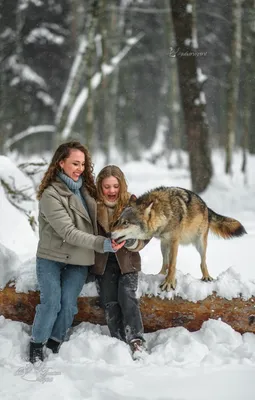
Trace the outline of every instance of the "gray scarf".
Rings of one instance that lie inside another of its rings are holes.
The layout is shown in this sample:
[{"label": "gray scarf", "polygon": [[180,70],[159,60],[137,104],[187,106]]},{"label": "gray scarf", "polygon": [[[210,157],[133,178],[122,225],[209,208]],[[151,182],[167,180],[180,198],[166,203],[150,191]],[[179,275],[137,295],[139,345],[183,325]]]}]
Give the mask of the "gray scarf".
[{"label": "gray scarf", "polygon": [[83,205],[87,212],[88,212],[88,208],[84,198],[82,195],[80,190],[83,184],[83,180],[81,175],[77,181],[75,181],[71,178],[62,172],[58,172],[57,175],[67,186],[81,201]]}]

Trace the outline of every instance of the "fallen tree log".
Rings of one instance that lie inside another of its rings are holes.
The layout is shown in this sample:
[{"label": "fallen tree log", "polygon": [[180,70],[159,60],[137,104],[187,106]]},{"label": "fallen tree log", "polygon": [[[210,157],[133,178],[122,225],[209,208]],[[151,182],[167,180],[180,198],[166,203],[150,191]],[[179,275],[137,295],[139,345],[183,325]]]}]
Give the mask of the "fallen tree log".
[{"label": "fallen tree log", "polygon": [[[245,301],[241,297],[229,300],[219,297],[214,293],[203,300],[195,302],[188,301],[178,297],[170,300],[152,296],[144,296],[140,298],[140,304],[145,332],[153,332],[157,330],[173,327],[182,326],[191,331],[195,331],[200,329],[204,321],[211,319],[220,319],[231,326],[232,328],[240,333],[250,332],[255,333],[255,324],[251,316],[255,315],[255,296]],[[6,286],[0,293],[0,315],[12,320],[24,322],[28,324],[32,324],[34,317],[36,305],[39,303],[39,292],[33,291],[26,293],[17,293],[14,287]],[[96,324],[104,325],[106,324],[103,311],[100,307],[98,297],[79,297],[78,302],[78,313],[75,317],[74,324],[86,321]]]}]

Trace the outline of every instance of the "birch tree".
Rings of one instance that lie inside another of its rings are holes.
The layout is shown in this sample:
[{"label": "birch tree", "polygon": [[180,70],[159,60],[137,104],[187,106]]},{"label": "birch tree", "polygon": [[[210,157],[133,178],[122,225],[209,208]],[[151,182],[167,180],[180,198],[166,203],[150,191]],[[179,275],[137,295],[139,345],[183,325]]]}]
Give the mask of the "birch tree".
[{"label": "birch tree", "polygon": [[98,20],[100,4],[98,0],[90,0],[86,15],[86,20],[84,24],[83,31],[80,35],[79,44],[73,64],[69,76],[67,84],[59,105],[55,120],[57,142],[61,141],[64,135],[63,132],[66,126],[71,107],[74,103],[80,89],[81,82],[85,79],[87,91],[87,100],[86,109],[84,117],[84,130],[85,142],[89,147],[93,134],[94,112],[92,81],[94,70],[94,66],[93,62],[95,50],[95,37]]}]

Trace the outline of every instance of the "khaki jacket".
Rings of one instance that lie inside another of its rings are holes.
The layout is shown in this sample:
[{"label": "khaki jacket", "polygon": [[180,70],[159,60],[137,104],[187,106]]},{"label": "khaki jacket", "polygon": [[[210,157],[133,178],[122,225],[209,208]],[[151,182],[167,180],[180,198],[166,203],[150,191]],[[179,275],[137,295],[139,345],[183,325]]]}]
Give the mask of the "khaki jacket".
[{"label": "khaki jacket", "polygon": [[85,209],[80,199],[69,190],[66,184],[58,178],[49,186],[45,189],[39,202],[39,240],[37,252],[37,257],[43,258],[75,265],[92,265],[95,261],[95,251],[103,254],[103,246],[105,238],[102,236],[94,236],[98,234],[97,223],[97,209],[95,200],[90,196],[86,188],[82,187],[81,191],[87,205],[89,213]]},{"label": "khaki jacket", "polygon": [[[141,260],[139,251],[148,243],[139,239],[138,246],[133,251],[129,250],[123,246],[120,250],[118,250],[115,254],[117,260],[122,274],[133,272],[137,272],[141,270]],[[107,207],[103,203],[99,202],[97,207],[98,223],[98,230],[99,234],[106,237],[109,230],[108,216]],[[96,252],[95,259],[95,264],[90,270],[90,272],[99,275],[103,275],[105,270],[108,259],[109,253],[100,254]]]}]

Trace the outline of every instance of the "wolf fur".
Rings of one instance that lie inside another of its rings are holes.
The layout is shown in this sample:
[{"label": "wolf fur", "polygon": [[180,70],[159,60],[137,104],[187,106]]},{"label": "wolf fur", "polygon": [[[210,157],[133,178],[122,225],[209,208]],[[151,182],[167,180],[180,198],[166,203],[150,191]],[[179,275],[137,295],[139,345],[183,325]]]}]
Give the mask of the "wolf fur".
[{"label": "wolf fur", "polygon": [[212,281],[207,268],[206,259],[207,240],[209,229],[215,234],[225,239],[241,236],[246,233],[245,229],[240,222],[235,219],[223,216],[218,214],[211,209],[207,207],[206,203],[195,193],[186,189],[175,187],[158,187],[144,194],[138,198],[132,195],[126,208],[124,209],[119,218],[114,224],[111,233],[111,238],[119,242],[130,238],[147,240],[153,237],[159,238],[161,242],[161,250],[163,258],[163,263],[160,274],[167,274],[161,286],[162,290],[176,289],[176,263],[178,248],[179,245],[193,244],[199,252],[201,260],[202,281]]}]

